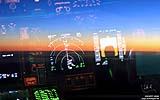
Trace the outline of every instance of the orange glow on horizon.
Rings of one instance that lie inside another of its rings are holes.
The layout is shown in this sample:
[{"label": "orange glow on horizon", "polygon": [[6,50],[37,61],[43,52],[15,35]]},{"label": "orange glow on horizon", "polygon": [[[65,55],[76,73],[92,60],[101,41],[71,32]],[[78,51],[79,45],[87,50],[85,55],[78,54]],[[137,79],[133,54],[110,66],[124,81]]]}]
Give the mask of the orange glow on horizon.
[{"label": "orange glow on horizon", "polygon": [[[52,51],[53,49],[52,47],[48,47],[49,43],[49,41],[45,40],[39,42],[33,41],[35,40],[31,40],[23,41],[23,42],[19,40],[20,41],[10,41],[10,43],[5,42],[1,42],[0,45],[0,51]],[[134,51],[144,51],[148,52],[152,51],[156,52],[160,52],[160,40],[158,36],[156,37],[157,36],[151,37],[131,37],[127,36],[129,37],[125,37],[127,50],[128,51],[132,49]],[[94,38],[90,37],[86,37],[83,41],[84,42],[82,46],[80,44],[80,48],[84,51],[94,51],[93,41],[92,39]],[[65,49],[64,48],[64,46],[62,46],[56,49],[57,51]],[[68,47],[71,48],[72,48],[76,51],[80,50],[75,48],[77,47],[72,46]],[[59,42],[56,43],[56,44],[53,45],[57,45],[61,43]],[[75,44],[78,42],[72,42]]]},{"label": "orange glow on horizon", "polygon": [[126,41],[127,45],[126,43],[127,47],[127,50],[132,49],[135,51],[139,51],[152,52],[160,52],[160,43],[159,45],[160,41],[159,37],[128,37],[127,39],[126,37]]}]

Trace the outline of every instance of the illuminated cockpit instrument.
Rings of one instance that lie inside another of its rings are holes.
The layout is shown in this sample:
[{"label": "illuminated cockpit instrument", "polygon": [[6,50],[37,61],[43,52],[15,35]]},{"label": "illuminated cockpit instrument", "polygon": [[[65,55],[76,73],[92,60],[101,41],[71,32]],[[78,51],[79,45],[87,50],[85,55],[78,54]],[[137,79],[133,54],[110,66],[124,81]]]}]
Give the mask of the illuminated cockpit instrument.
[{"label": "illuminated cockpit instrument", "polygon": [[81,41],[79,37],[75,37],[70,34],[62,34],[62,36],[61,34],[59,38],[57,35],[49,35],[48,37],[50,41],[49,45],[48,46],[51,50],[52,51],[50,55],[50,59],[51,71],[58,70],[68,70],[80,68],[84,68],[85,67],[85,63],[84,56],[85,54],[82,48],[84,44],[82,40]]},{"label": "illuminated cockpit instrument", "polygon": [[60,100],[59,96],[58,95],[57,90],[54,88],[35,88],[33,89],[34,95],[36,100]]},{"label": "illuminated cockpit instrument", "polygon": [[[125,38],[123,37],[122,36],[120,31],[115,31],[115,33],[111,35],[112,34],[104,33],[95,33],[93,34],[94,46],[95,56],[95,60],[97,65],[101,65],[100,64],[101,60],[102,62],[101,64],[103,65],[107,65],[108,64],[108,60],[107,60],[109,57],[108,53],[112,51],[108,50],[108,48],[112,48],[114,53],[113,57],[114,56],[115,57],[119,57],[119,58],[122,62],[124,59],[124,55],[126,55],[126,49]],[[103,36],[104,37],[100,37],[99,34]],[[104,61],[102,61],[102,58],[103,58]],[[112,31],[111,29],[110,31]]]}]

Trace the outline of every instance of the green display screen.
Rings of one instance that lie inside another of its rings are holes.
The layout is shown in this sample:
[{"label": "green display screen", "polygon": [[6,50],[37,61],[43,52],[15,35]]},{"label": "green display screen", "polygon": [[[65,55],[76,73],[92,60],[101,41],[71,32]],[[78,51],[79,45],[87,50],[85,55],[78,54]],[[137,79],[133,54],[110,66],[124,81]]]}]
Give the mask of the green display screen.
[{"label": "green display screen", "polygon": [[56,89],[52,88],[35,88],[37,89],[33,89],[35,98],[37,100],[60,100],[57,93]]}]

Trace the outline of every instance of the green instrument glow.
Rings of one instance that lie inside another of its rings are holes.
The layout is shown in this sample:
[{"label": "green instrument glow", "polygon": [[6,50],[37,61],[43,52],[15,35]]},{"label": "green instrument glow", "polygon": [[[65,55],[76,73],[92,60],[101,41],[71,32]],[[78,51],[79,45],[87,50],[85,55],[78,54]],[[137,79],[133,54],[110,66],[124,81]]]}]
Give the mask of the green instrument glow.
[{"label": "green instrument glow", "polygon": [[80,64],[75,67],[78,68],[84,68],[85,66],[85,64],[84,63],[80,63]]},{"label": "green instrument glow", "polygon": [[57,91],[54,89],[35,89],[34,93],[35,97],[36,100],[60,100],[58,96]]}]

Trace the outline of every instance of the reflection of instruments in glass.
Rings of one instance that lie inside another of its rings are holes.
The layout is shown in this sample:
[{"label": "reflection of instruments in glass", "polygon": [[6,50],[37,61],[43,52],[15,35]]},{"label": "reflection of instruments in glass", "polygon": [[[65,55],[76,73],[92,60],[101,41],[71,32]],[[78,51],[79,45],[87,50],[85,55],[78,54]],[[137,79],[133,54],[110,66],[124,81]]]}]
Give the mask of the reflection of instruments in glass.
[{"label": "reflection of instruments in glass", "polygon": [[0,27],[0,34],[4,35],[11,31],[11,32],[15,31],[16,25],[14,22],[12,22],[5,24],[1,24]]},{"label": "reflection of instruments in glass", "polygon": [[19,3],[21,1],[19,0],[5,0],[6,3]]},{"label": "reflection of instruments in glass", "polygon": [[48,6],[52,6],[52,0],[48,0]]},{"label": "reflection of instruments in glass", "polygon": [[[113,48],[115,58],[117,55],[122,62],[124,59],[124,55],[126,55],[126,47],[125,38],[121,36],[121,35],[120,31],[112,30],[109,31],[111,32],[115,31],[116,32],[115,36],[111,36],[107,35],[108,36],[101,38],[100,35],[99,37],[97,33],[94,33],[93,39],[94,41],[94,46],[95,56],[96,64],[99,65],[100,65],[101,60],[103,59],[104,61],[103,60],[102,65],[107,65],[108,63],[108,62],[107,58],[110,57],[108,54],[110,51],[107,49],[111,47],[112,48]],[[107,32],[109,32],[108,29]]]},{"label": "reflection of instruments in glass", "polygon": [[6,34],[7,30],[5,25],[0,25],[0,30],[1,34]]},{"label": "reflection of instruments in glass", "polygon": [[12,22],[8,24],[8,27],[10,30],[15,29],[16,25],[16,24]]},{"label": "reflection of instruments in glass", "polygon": [[80,7],[88,7],[99,6],[101,4],[101,0],[75,0],[73,3],[73,8]]},{"label": "reflection of instruments in glass", "polygon": [[107,56],[105,55],[105,51],[106,47],[111,46],[113,47],[114,51],[114,56],[118,56],[119,54],[119,60],[120,58],[123,62],[124,56],[126,54],[125,41],[123,37],[119,34],[117,34],[116,37],[111,37],[107,36],[106,38],[101,38],[100,41],[101,55],[103,57]]},{"label": "reflection of instruments in glass", "polygon": [[56,9],[56,13],[59,13],[63,10],[61,9],[65,9],[66,12],[69,12],[70,11],[70,7],[65,6],[63,7],[57,7]]},{"label": "reflection of instruments in glass", "polygon": [[13,11],[17,8],[16,2],[17,3],[19,3],[21,1],[19,0],[5,0],[6,3],[9,3],[9,9]]},{"label": "reflection of instruments in glass", "polygon": [[99,42],[99,38],[97,34],[98,33],[94,33],[93,39],[94,43],[94,47],[95,55],[95,60],[98,66],[100,63],[99,63],[101,60],[100,51]]},{"label": "reflection of instruments in glass", "polygon": [[15,3],[11,3],[10,5],[9,3],[9,7],[11,10],[15,10],[16,8],[16,4]]},{"label": "reflection of instruments in glass", "polygon": [[124,55],[126,55],[126,47],[125,38],[120,35],[122,34],[118,33],[117,36],[117,41],[119,53],[119,60],[120,58],[122,62],[124,59]]},{"label": "reflection of instruments in glass", "polygon": [[30,33],[34,36],[32,36],[36,42],[38,44],[42,44],[40,43],[41,41],[38,34],[40,34],[41,30],[37,27],[32,27],[34,28],[30,28]]},{"label": "reflection of instruments in glass", "polygon": [[[42,43],[44,41],[41,41],[41,35],[40,37],[41,33],[40,34],[41,30],[40,31],[39,27],[21,27],[20,29],[20,33],[19,34],[20,40],[24,40],[22,42],[22,44],[24,48],[22,49],[28,49],[29,50],[30,49],[30,51],[36,50],[40,51],[44,48],[41,47],[43,46]],[[26,47],[28,46],[32,47],[31,48]]]},{"label": "reflection of instruments in glass", "polygon": [[117,38],[115,37],[111,37],[107,36],[106,38],[102,38],[101,37],[100,42],[101,56],[103,57],[107,56],[105,55],[105,51],[106,47],[112,46],[114,49],[114,56],[118,56],[118,51]]},{"label": "reflection of instruments in glass", "polygon": [[26,40],[30,38],[28,32],[28,27],[22,27],[24,28],[20,28],[20,40]]},{"label": "reflection of instruments in glass", "polygon": [[66,2],[62,1],[57,1],[55,0],[54,6],[55,4],[56,8],[55,11],[56,9],[56,13],[58,13],[58,14],[63,12],[61,11],[70,12],[71,8],[70,7],[71,2],[69,1],[64,1]]},{"label": "reflection of instruments in glass", "polygon": [[[48,47],[52,49],[52,51],[50,55],[50,61],[51,67],[51,71],[56,70],[57,70],[57,67],[60,67],[60,70],[64,70],[71,69],[81,68],[85,67],[84,57],[83,59],[84,54],[83,49],[82,51],[81,46],[83,46],[83,40],[82,42],[79,38],[73,37],[69,34],[62,34],[61,37],[54,40],[49,43]],[[50,37],[52,37],[51,35]]]}]

